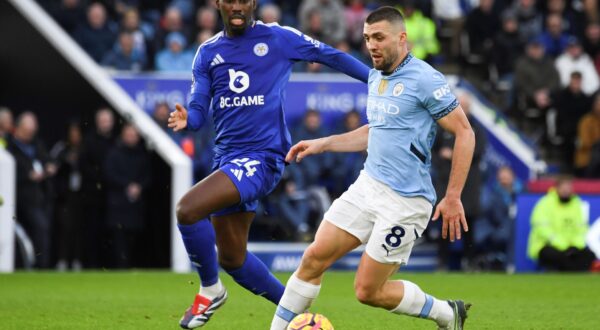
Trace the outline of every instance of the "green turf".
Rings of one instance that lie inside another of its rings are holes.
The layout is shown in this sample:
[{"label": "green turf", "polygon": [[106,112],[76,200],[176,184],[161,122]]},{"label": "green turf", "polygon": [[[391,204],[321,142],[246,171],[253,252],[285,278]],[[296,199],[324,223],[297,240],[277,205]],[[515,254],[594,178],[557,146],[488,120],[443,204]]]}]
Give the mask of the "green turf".
[{"label": "green turf", "polygon": [[[71,274],[47,273],[19,273],[0,276],[0,329],[176,329],[181,314],[191,302],[198,285],[195,274],[178,275],[165,272],[100,272]],[[459,297],[474,303],[466,326],[471,329],[600,329],[600,275],[560,275],[556,274],[534,275],[466,274],[432,274],[410,273],[401,276],[420,285],[425,291],[440,298]],[[312,309],[326,315],[337,329],[435,329],[434,324],[429,321],[400,316],[362,305],[355,300],[353,290],[354,272],[331,272],[326,275],[324,285],[319,298]],[[227,275],[222,275],[231,297],[204,329],[268,329],[274,308],[272,304],[243,290],[232,282]],[[280,278],[286,280],[289,274],[280,274]]]}]

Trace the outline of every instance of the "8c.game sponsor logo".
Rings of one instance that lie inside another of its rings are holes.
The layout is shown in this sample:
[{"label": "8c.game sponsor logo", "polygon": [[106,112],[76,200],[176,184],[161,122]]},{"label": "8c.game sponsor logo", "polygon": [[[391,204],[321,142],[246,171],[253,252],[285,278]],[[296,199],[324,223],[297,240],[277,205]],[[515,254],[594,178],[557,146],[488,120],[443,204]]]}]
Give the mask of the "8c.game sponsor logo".
[{"label": "8c.game sponsor logo", "polygon": [[[241,106],[264,105],[265,103],[264,99],[264,95],[252,95],[250,96],[222,97],[220,97],[219,102],[220,108],[237,107]],[[236,71],[230,68],[228,72],[230,77],[229,86],[230,90],[238,94],[239,94],[247,90],[250,86],[250,78],[248,74],[242,71]]]}]

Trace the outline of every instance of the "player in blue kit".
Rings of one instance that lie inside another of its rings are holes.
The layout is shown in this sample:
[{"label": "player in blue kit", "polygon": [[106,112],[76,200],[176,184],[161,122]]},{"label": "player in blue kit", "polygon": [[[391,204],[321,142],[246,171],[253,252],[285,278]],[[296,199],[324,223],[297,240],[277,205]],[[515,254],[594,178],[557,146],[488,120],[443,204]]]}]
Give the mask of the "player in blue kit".
[{"label": "player in blue kit", "polygon": [[305,251],[299,268],[290,278],[272,321],[271,330],[284,330],[294,316],[307,310],[319,294],[323,273],[332,263],[362,244],[366,244],[358,269],[355,281],[356,298],[362,303],[386,309],[394,313],[424,318],[435,321],[440,329],[462,329],[469,305],[459,300],[442,301],[426,294],[414,283],[403,280],[389,280],[399,267],[407,263],[415,240],[422,235],[429,221],[436,198],[430,177],[431,149],[438,124],[455,136],[451,175],[445,197],[439,202],[433,219],[443,216],[442,236],[453,241],[461,238],[461,229],[468,230],[460,197],[470,165],[475,143],[474,134],[463,111],[442,75],[426,63],[412,56],[407,49],[407,35],[402,14],[392,7],[380,7],[367,17],[364,29],[364,37],[374,65],[369,75],[367,109],[368,124],[348,133],[300,142],[292,147],[285,160],[300,160],[308,156],[328,151],[339,152],[355,152],[367,149],[368,155],[364,168],[358,178],[340,198],[335,201],[324,216],[313,243]]},{"label": "player in blue kit", "polygon": [[[369,68],[350,56],[309,37],[294,29],[273,24],[264,24],[253,19],[253,12],[256,8],[256,0],[218,0],[216,4],[221,14],[226,29],[200,45],[193,64],[193,79],[189,111],[179,104],[171,114],[168,125],[176,131],[184,129],[198,130],[207,119],[210,106],[216,131],[214,171],[183,196],[177,206],[178,226],[191,261],[197,268],[201,281],[201,289],[193,304],[186,312],[179,323],[184,329],[203,326],[227,298],[227,292],[218,277],[218,263],[241,286],[277,304],[285,289],[257,257],[246,251],[249,229],[254,216],[258,200],[274,189],[282,174],[285,163],[284,158],[292,143],[286,124],[283,109],[286,85],[294,62],[302,60],[322,63],[362,81],[368,81]],[[218,260],[214,244],[218,247]]]}]

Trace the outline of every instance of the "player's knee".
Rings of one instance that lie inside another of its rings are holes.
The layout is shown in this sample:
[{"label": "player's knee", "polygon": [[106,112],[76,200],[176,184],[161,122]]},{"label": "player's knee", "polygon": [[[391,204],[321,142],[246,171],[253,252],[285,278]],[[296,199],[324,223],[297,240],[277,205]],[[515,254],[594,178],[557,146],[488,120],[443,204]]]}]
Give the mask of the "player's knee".
[{"label": "player's knee", "polygon": [[198,218],[199,217],[196,217],[192,210],[192,208],[189,203],[185,202],[184,200],[180,200],[176,208],[176,216],[179,224],[184,225],[191,225],[197,222]]},{"label": "player's knee", "polygon": [[356,282],[358,283],[355,283],[355,294],[357,299],[360,303],[365,304],[371,306],[376,306],[377,304],[377,291],[370,287],[362,284],[360,282]]},{"label": "player's knee", "polygon": [[218,260],[219,264],[223,269],[228,270],[232,270],[240,268],[243,264],[245,260],[245,253],[223,252],[219,249]]}]

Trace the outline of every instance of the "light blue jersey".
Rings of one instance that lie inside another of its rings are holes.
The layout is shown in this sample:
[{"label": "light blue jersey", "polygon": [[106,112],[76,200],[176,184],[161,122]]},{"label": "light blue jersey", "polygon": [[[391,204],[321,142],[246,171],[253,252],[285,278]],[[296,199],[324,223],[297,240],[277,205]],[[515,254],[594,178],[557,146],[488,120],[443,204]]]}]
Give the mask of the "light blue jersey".
[{"label": "light blue jersey", "polygon": [[436,121],[445,116],[458,106],[458,101],[451,91],[443,75],[425,62],[414,57],[409,53],[407,57],[393,73],[387,76],[374,69],[369,72],[367,114],[369,125],[368,156],[365,165],[366,172],[373,178],[386,184],[401,195],[407,197],[422,196],[435,205],[436,197],[429,172],[431,163],[431,148],[434,141],[437,127]]}]

